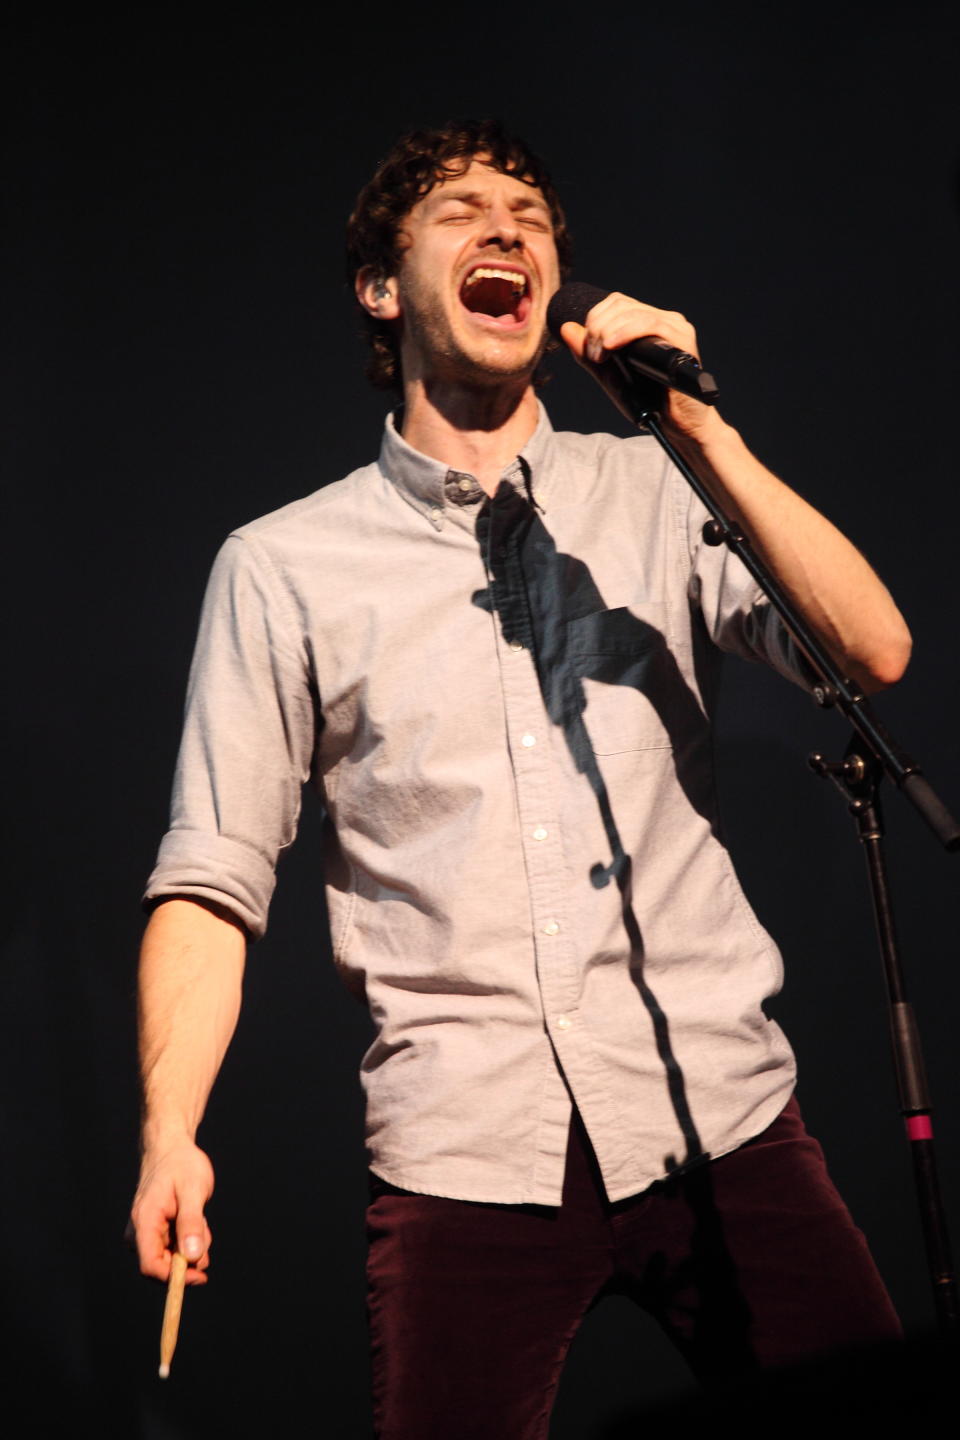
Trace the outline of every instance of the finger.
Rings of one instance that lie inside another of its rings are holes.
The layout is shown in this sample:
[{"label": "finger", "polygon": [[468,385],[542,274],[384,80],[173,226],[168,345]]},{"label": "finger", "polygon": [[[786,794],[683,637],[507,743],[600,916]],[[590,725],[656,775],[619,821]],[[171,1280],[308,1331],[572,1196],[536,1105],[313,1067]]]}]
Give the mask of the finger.
[{"label": "finger", "polygon": [[185,1282],[188,1286],[207,1284],[209,1277],[207,1273],[210,1265],[210,1250],[212,1239],[210,1230],[204,1221],[202,1241],[203,1239],[203,1247],[201,1255],[195,1260],[190,1260],[186,1271]]},{"label": "finger", "polygon": [[203,1197],[196,1193],[181,1194],[178,1210],[176,1228],[178,1250],[195,1268],[205,1256],[210,1242],[210,1232],[205,1220],[203,1210]]},{"label": "finger", "polygon": [[[568,321],[561,326],[560,335],[567,345],[575,360],[589,372],[595,375],[600,361],[595,361],[592,354],[588,350],[588,332],[584,326],[574,321]],[[601,354],[602,359],[602,352],[594,348],[593,354]]]},{"label": "finger", "polygon": [[162,1280],[166,1280],[169,1270],[169,1253],[168,1244],[170,1232],[169,1221],[173,1211],[172,1198],[138,1190],[133,1203],[125,1235],[126,1243],[132,1243],[137,1251],[141,1272],[145,1275]]},{"label": "finger", "polygon": [[592,307],[585,318],[585,334],[583,355],[594,364],[599,365],[605,360],[607,350],[614,347],[612,337],[619,318],[626,314],[633,317],[633,323],[643,329],[642,315],[650,309],[620,292],[613,291]]},{"label": "finger", "polygon": [[160,1227],[139,1225],[137,1229],[136,1245],[141,1273],[147,1276],[164,1281],[168,1278],[171,1254],[168,1244],[168,1227],[164,1224]]},{"label": "finger", "polygon": [[655,336],[678,348],[697,355],[696,331],[682,313],[655,308],[617,292],[613,292],[591,309],[586,318],[587,335],[585,345],[586,355],[596,363],[601,363],[608,353],[641,338]]},{"label": "finger", "polygon": [[616,350],[639,338],[655,337],[680,350],[697,355],[696,333],[691,326],[669,312],[648,311],[644,313],[634,312],[615,316],[604,325],[600,337],[606,350]]},{"label": "finger", "polygon": [[586,336],[586,330],[584,326],[573,320],[564,323],[560,329],[560,336],[577,359],[581,359],[583,354]]}]

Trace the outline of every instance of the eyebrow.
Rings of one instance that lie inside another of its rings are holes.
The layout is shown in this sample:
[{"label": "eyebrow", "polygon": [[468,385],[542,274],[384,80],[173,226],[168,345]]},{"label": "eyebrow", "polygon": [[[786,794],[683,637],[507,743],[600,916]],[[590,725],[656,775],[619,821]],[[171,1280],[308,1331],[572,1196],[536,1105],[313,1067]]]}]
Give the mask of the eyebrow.
[{"label": "eyebrow", "polygon": [[[435,189],[426,199],[428,204],[432,199],[437,206],[445,201],[468,204],[481,208],[485,202],[482,193],[475,190],[443,187]],[[532,192],[528,195],[518,194],[507,203],[512,210],[539,209],[550,215],[548,203],[540,196]]]}]

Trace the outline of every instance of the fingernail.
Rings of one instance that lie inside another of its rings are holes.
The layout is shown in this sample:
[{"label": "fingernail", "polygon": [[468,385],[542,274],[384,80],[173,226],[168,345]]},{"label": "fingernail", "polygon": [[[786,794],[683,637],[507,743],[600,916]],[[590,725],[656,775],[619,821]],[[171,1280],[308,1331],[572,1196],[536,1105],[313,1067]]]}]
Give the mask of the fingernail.
[{"label": "fingernail", "polygon": [[587,348],[588,358],[594,363],[600,363],[603,352],[603,347],[601,341],[592,338],[588,343]]},{"label": "fingernail", "polygon": [[188,1260],[195,1260],[199,1258],[202,1252],[202,1242],[200,1238],[196,1236],[189,1236],[184,1239],[182,1247],[182,1252]]}]

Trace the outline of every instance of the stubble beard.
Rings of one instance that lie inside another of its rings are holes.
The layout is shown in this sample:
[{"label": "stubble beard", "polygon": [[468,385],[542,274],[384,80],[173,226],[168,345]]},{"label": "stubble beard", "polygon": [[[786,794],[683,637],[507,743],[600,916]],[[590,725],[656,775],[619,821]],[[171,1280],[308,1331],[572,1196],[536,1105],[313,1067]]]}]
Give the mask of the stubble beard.
[{"label": "stubble beard", "polygon": [[455,332],[447,312],[435,292],[419,296],[415,290],[404,295],[404,324],[420,355],[428,358],[429,373],[423,377],[428,383],[435,382],[456,384],[466,389],[488,390],[517,381],[530,382],[541,362],[547,345],[547,334],[545,328],[539,344],[532,354],[522,346],[513,346],[507,341],[498,347],[495,333],[485,343],[479,336],[475,349],[468,349]]}]

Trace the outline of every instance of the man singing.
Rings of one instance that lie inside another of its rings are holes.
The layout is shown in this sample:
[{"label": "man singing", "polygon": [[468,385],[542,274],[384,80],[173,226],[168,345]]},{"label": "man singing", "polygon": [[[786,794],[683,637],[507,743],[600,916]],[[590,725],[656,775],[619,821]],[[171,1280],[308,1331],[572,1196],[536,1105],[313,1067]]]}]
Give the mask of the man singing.
[{"label": "man singing", "polygon": [[[652,439],[555,433],[535,394],[548,303],[569,269],[570,243],[558,198],[540,160],[494,124],[469,122],[402,138],[361,193],[347,231],[350,269],[373,343],[372,378],[402,393],[375,463],[235,532],[222,548],[210,579],[191,678],[171,823],[146,895],[152,907],[141,959],[141,1041],[145,1098],[142,1175],[133,1211],[143,1272],[163,1280],[179,1247],[194,1284],[205,1280],[212,1167],[194,1137],[238,1015],[246,943],[264,932],[278,853],[294,839],[303,782],[319,788],[327,814],[325,870],[335,963],[369,1003],[377,1034],[362,1063],[371,1172],[369,1302],[377,1433],[385,1440],[530,1440],[544,1436],[563,1360],[581,1317],[603,1292],[627,1293],[656,1317],[706,1384],[897,1338],[899,1325],[869,1255],[799,1118],[790,1046],[761,1006],[780,984],[780,956],[746,904],[721,837],[712,781],[709,717],[721,650],[761,658],[804,684],[805,662],[737,558],[702,541],[707,513]],[[855,547],[757,461],[714,408],[665,390],[661,414],[674,442],[741,526],[840,666],[868,690],[896,682],[909,659],[909,633],[887,591]],[[649,335],[696,354],[695,332],[683,316],[613,293],[561,332],[567,347],[603,384],[611,352]]]}]

